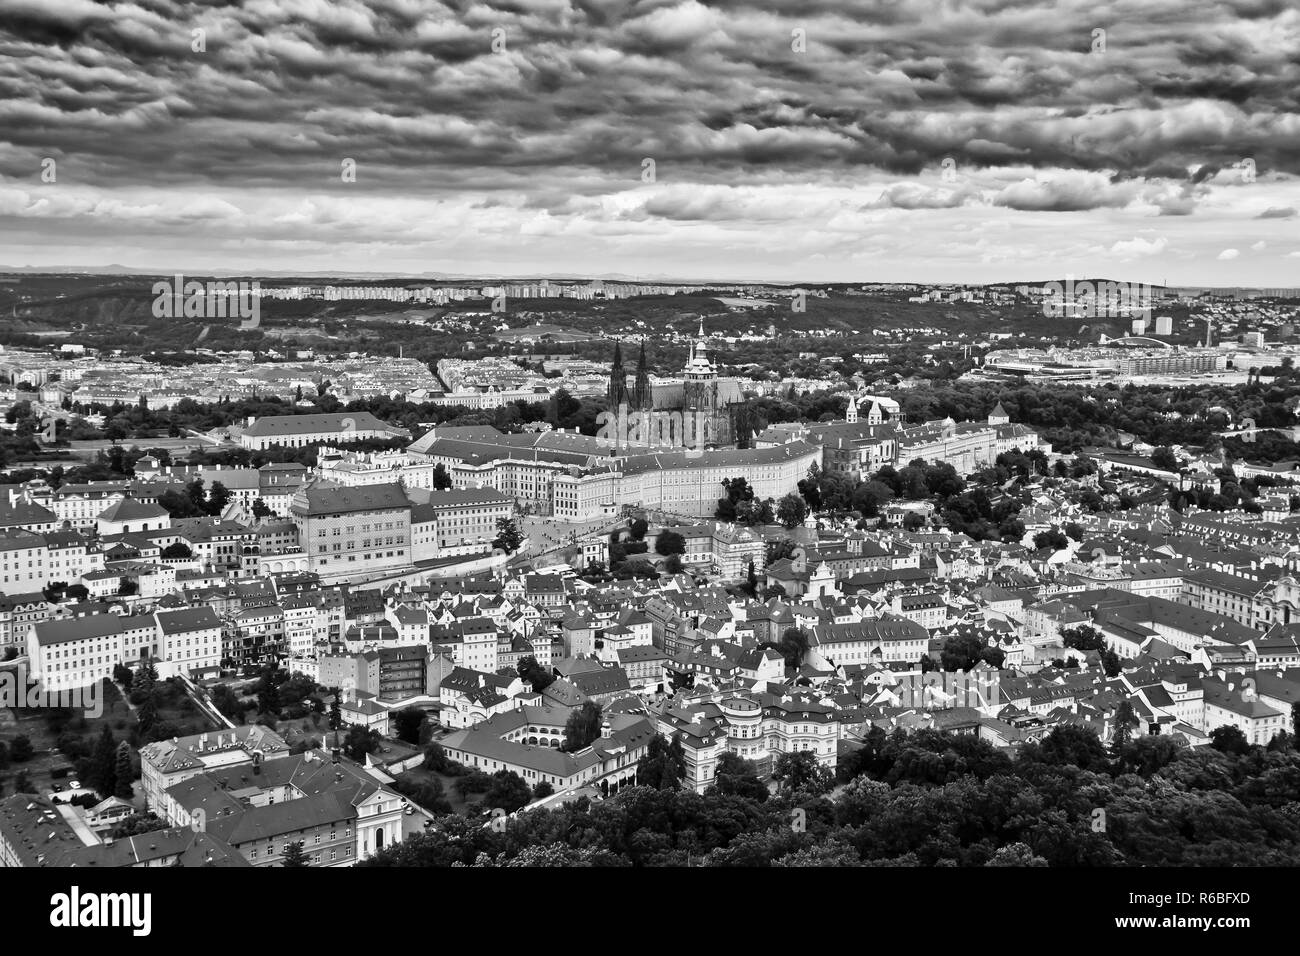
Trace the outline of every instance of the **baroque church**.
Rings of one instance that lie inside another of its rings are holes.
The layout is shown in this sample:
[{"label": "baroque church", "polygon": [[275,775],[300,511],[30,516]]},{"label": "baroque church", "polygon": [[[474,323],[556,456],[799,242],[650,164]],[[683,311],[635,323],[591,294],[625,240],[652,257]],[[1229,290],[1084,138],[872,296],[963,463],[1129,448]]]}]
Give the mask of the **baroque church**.
[{"label": "baroque church", "polygon": [[629,418],[635,413],[641,416],[634,423],[637,427],[624,433],[628,438],[619,445],[653,448],[705,448],[747,443],[753,432],[752,416],[739,379],[719,376],[717,367],[710,358],[701,321],[697,343],[693,344],[679,380],[651,384],[646,362],[645,343],[641,343],[638,366],[630,389],[620,344],[616,343],[606,398],[611,412],[626,406]]}]

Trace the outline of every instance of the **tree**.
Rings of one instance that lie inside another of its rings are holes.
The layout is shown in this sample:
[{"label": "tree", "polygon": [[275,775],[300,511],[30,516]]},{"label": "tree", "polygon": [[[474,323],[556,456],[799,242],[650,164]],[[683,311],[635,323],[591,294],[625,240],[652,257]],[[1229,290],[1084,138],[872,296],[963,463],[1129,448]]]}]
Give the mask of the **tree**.
[{"label": "tree", "polygon": [[1040,856],[1036,855],[1028,845],[1022,842],[1017,842],[999,848],[984,866],[991,867],[1045,867],[1049,865],[1047,860]]},{"label": "tree", "polygon": [[412,744],[419,744],[421,730],[425,722],[425,713],[416,706],[399,709],[394,716],[395,734],[397,738]]},{"label": "tree", "polygon": [[518,550],[523,542],[523,536],[515,519],[510,517],[503,517],[498,519],[496,524],[497,536],[493,543],[493,547],[504,551],[508,554],[512,554]]},{"label": "tree", "polygon": [[10,759],[15,763],[22,763],[31,759],[34,753],[33,747],[28,736],[20,734],[12,739],[10,743],[9,752]]},{"label": "tree", "polygon": [[281,705],[279,689],[279,684],[276,679],[276,674],[269,667],[259,681],[257,697],[258,703],[258,713],[279,716],[281,712]]},{"label": "tree", "polygon": [[517,669],[520,677],[532,684],[532,689],[539,693],[555,681],[555,677],[540,666],[534,655],[526,655],[518,662]]},{"label": "tree", "polygon": [[486,793],[491,787],[493,783],[493,778],[482,771],[476,770],[470,770],[458,778],[453,786],[462,799],[473,793]]},{"label": "tree", "polygon": [[329,710],[329,724],[330,730],[336,732],[340,731],[343,725],[343,721],[341,707],[341,690],[338,688],[333,688],[333,695]]},{"label": "tree", "polygon": [[141,742],[149,742],[152,738],[152,733],[158,722],[157,715],[157,709],[153,694],[149,692],[138,706],[136,714],[137,732]]},{"label": "tree", "polygon": [[1212,730],[1210,734],[1211,746],[1220,752],[1239,756],[1248,753],[1250,749],[1249,743],[1243,732],[1239,728],[1229,725],[1223,725]]},{"label": "tree", "polygon": [[769,795],[767,786],[758,777],[754,763],[728,751],[721,754],[717,763],[713,788],[719,794],[743,797],[761,802],[766,801]]},{"label": "tree", "polygon": [[422,783],[416,784],[403,781],[399,779],[396,785],[399,791],[430,813],[438,815],[444,815],[452,812],[451,806],[445,795],[445,791],[441,780],[435,776]]},{"label": "tree", "polygon": [[303,841],[295,841],[286,845],[282,858],[282,866],[288,868],[305,868],[310,866],[310,862],[304,850]]},{"label": "tree", "polygon": [[426,748],[425,755],[424,767],[430,771],[448,776],[459,776],[465,772],[465,767],[447,757],[445,750],[440,744],[433,742]]},{"label": "tree", "polygon": [[366,756],[378,750],[382,738],[376,731],[368,729],[360,725],[352,725],[343,740],[343,749],[348,758],[358,763],[364,764]]},{"label": "tree", "polygon": [[207,514],[213,516],[220,516],[230,501],[232,494],[228,488],[218,481],[214,481],[210,489],[205,509]]},{"label": "tree", "polygon": [[799,494],[792,492],[781,497],[776,509],[776,518],[785,529],[792,529],[802,524],[808,516],[808,507],[805,501]]},{"label": "tree", "polygon": [[686,540],[680,533],[666,529],[657,536],[655,546],[656,553],[663,556],[680,555],[686,552]]},{"label": "tree", "polygon": [[775,648],[785,659],[785,663],[787,667],[796,669],[800,667],[810,647],[807,636],[800,628],[792,627],[785,630],[780,641],[775,644],[767,643],[762,646]]},{"label": "tree", "polygon": [[1176,455],[1168,446],[1160,446],[1153,450],[1150,457],[1152,463],[1156,468],[1168,471],[1177,471],[1179,468],[1179,463]]},{"label": "tree", "polygon": [[444,490],[452,488],[452,481],[444,464],[440,463],[435,465],[433,476],[433,482],[435,490]]},{"label": "tree", "polygon": [[500,770],[493,775],[492,784],[485,794],[482,803],[485,808],[500,808],[509,813],[513,813],[525,806],[531,801],[532,791],[526,782],[514,772],[507,770]]},{"label": "tree", "polygon": [[892,500],[894,493],[890,486],[878,480],[872,480],[860,484],[853,490],[850,501],[852,507],[865,517],[875,517],[879,516],[881,508],[885,506]]},{"label": "tree", "polygon": [[671,742],[657,734],[650,739],[645,755],[638,762],[636,774],[636,782],[638,786],[650,787],[659,790],[672,790],[677,788],[685,774],[686,766],[684,752],[679,738],[675,734]]},{"label": "tree", "polygon": [[740,518],[739,505],[750,503],[754,500],[754,493],[745,477],[737,477],[730,479],[724,479],[721,483],[725,495],[719,499],[715,513],[715,517],[724,521],[735,521]]},{"label": "tree", "polygon": [[564,742],[561,749],[567,752],[574,752],[589,746],[596,738],[600,736],[603,716],[603,710],[600,704],[590,701],[586,701],[569,715],[564,732]]},{"label": "tree", "polygon": [[193,552],[191,548],[183,542],[175,542],[162,550],[161,555],[162,559],[188,559],[193,558]]},{"label": "tree", "polygon": [[111,796],[116,792],[117,746],[109,726],[105,723],[91,759],[89,778],[86,782],[102,796]]},{"label": "tree", "polygon": [[115,784],[113,795],[120,798],[130,800],[134,795],[134,790],[132,784],[134,773],[131,757],[130,747],[125,740],[118,745],[115,769]]},{"label": "tree", "polygon": [[805,792],[815,797],[828,792],[834,787],[834,773],[818,762],[813,751],[802,750],[778,755],[771,777],[781,786],[782,792],[793,793]]},{"label": "tree", "polygon": [[1082,651],[1099,651],[1105,649],[1106,645],[1105,640],[1100,631],[1088,625],[1082,625],[1061,631],[1064,646]]},{"label": "tree", "polygon": [[1040,549],[1049,548],[1054,551],[1060,551],[1068,546],[1068,540],[1065,535],[1054,529],[1040,531],[1034,535],[1033,542],[1035,548]]},{"label": "tree", "polygon": [[143,660],[137,669],[132,685],[134,689],[146,694],[152,693],[154,686],[158,679],[157,668],[148,660]]},{"label": "tree", "polygon": [[1128,744],[1132,737],[1132,727],[1136,726],[1139,722],[1132,706],[1128,700],[1123,700],[1116,709],[1115,718],[1115,726],[1112,741],[1112,751],[1117,753]]},{"label": "tree", "polygon": [[541,800],[553,795],[555,791],[553,785],[546,781],[540,781],[533,789],[533,796],[534,800]]}]

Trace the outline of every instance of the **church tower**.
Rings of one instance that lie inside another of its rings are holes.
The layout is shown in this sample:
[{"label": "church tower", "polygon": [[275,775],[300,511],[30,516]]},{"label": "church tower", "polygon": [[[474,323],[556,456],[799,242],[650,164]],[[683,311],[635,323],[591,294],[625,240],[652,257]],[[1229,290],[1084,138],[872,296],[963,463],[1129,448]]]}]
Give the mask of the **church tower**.
[{"label": "church tower", "polygon": [[621,351],[621,343],[616,341],[611,371],[606,396],[609,410],[615,410],[627,401],[627,374],[623,366]]},{"label": "church tower", "polygon": [[883,424],[884,418],[884,414],[878,401],[873,401],[870,409],[868,413],[867,422],[868,425],[878,425]]},{"label": "church tower", "polygon": [[642,411],[651,410],[653,406],[652,386],[650,384],[646,359],[645,342],[643,338],[641,343],[637,369],[630,404],[633,409]]},{"label": "church tower", "polygon": [[703,322],[701,318],[699,340],[691,350],[690,357],[683,371],[683,436],[688,447],[702,448],[726,439],[720,432],[721,421],[718,412],[718,373],[708,356],[708,348],[704,338]]},{"label": "church tower", "polygon": [[717,382],[717,371],[708,356],[708,347],[704,339],[703,323],[701,319],[699,340],[691,350],[690,358],[683,371],[684,383],[684,408],[690,410],[714,411],[716,406]]},{"label": "church tower", "polygon": [[850,396],[846,412],[846,423],[855,424],[858,422],[858,410],[856,396]]},{"label": "church tower", "polygon": [[992,426],[1004,425],[1008,424],[1010,420],[1008,414],[999,401],[988,416],[987,423]]}]

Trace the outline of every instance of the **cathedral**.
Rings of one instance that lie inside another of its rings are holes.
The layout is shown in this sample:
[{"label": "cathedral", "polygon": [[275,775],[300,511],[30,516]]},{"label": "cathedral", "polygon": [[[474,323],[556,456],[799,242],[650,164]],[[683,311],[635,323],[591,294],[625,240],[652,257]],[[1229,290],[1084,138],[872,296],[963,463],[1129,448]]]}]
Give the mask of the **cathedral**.
[{"label": "cathedral", "polygon": [[724,447],[749,438],[750,418],[740,380],[721,376],[710,357],[701,321],[698,341],[692,345],[680,379],[651,386],[643,340],[637,370],[630,389],[620,344],[616,342],[611,372],[606,394],[609,410],[618,412],[620,420],[627,423],[620,431],[619,447],[686,448]]}]

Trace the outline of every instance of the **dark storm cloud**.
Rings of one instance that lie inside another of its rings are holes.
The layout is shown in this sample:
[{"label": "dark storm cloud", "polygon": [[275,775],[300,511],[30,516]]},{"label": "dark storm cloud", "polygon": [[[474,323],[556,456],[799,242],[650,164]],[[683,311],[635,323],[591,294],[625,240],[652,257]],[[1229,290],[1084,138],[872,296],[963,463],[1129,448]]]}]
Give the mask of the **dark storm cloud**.
[{"label": "dark storm cloud", "polygon": [[[139,4],[0,0],[0,84],[4,135],[15,148],[83,156],[90,179],[109,186],[163,156],[166,177],[225,182],[297,177],[302,157],[315,151],[326,166],[341,152],[368,163],[376,186],[418,181],[430,168],[530,167],[545,181],[561,181],[569,168],[590,167],[617,179],[648,154],[738,182],[769,167],[788,172],[871,167],[908,175],[952,156],[969,165],[1016,163],[1138,174],[1255,156],[1260,170],[1300,171],[1300,128],[1295,119],[1297,16],[1285,3],[1139,0],[1099,5],[1084,2],[850,3],[732,0],[711,4],[649,0],[495,0],[488,2],[249,0],[237,5],[158,0]],[[1088,53],[1097,26],[1110,29],[1106,53]],[[207,53],[191,52],[191,29],[207,29]],[[793,30],[804,30],[806,53],[791,50]],[[506,52],[491,49],[495,29]],[[18,177],[10,154],[3,172]]]},{"label": "dark storm cloud", "polygon": [[[627,255],[614,272],[652,255],[681,255],[691,267],[719,249],[747,269],[764,251],[779,268],[833,262],[846,251],[870,263],[878,252],[856,247],[864,233],[890,236],[889,251],[971,258],[980,275],[989,261],[1018,262],[1059,240],[1063,255],[1196,257],[1160,230],[1191,230],[1231,209],[1244,232],[1228,241],[1212,221],[1197,240],[1212,257],[1228,246],[1254,250],[1255,233],[1287,229],[1296,207],[1300,155],[1300,10],[1282,0],[435,0],[0,0],[0,219],[14,249],[140,237],[142,257],[180,245],[197,256],[236,254],[253,263],[310,254],[329,262],[345,246],[385,264],[395,248],[484,256],[546,248]],[[977,245],[962,241],[972,216],[990,219]],[[891,227],[904,220],[917,245],[904,249]],[[1116,238],[1107,231],[1120,217],[1144,221]],[[50,159],[58,162],[58,189],[39,179]],[[356,183],[340,181],[344,159],[356,163]],[[205,31],[206,51],[192,49],[197,29]]]}]

